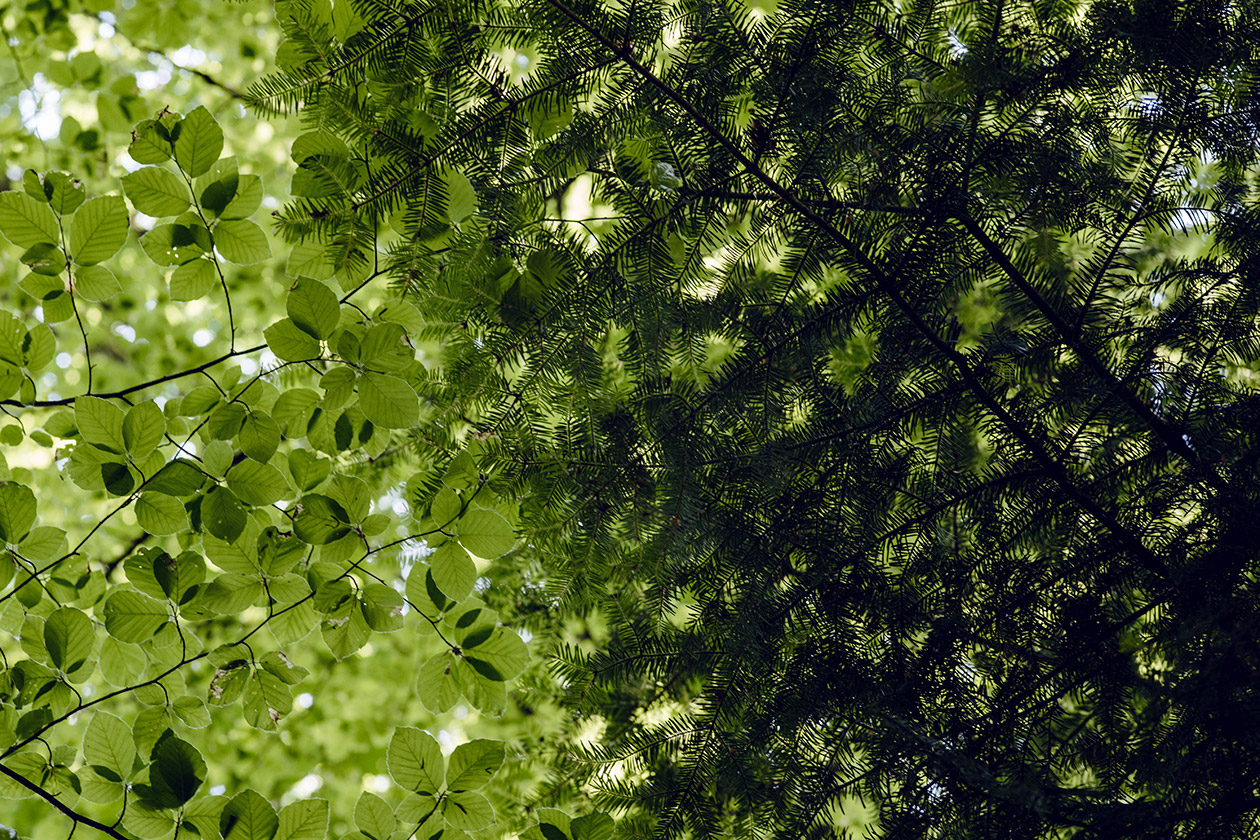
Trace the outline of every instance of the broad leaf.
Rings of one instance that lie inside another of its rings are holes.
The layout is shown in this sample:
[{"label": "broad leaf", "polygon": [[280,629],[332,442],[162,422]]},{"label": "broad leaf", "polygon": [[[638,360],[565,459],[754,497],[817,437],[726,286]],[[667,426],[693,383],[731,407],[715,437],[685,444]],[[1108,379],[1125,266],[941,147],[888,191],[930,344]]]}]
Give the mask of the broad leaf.
[{"label": "broad leaf", "polygon": [[95,626],[84,612],[73,607],[62,607],[53,611],[46,619],[43,630],[44,645],[54,666],[67,675],[72,682],[81,682],[89,677],[95,666],[94,656],[96,639]]},{"label": "broad leaf", "polygon": [[238,219],[236,220],[223,220],[214,228],[214,241],[215,247],[223,257],[231,262],[242,265],[251,265],[262,261],[270,257],[270,249],[266,235],[257,224],[249,220]]},{"label": "broad leaf", "polygon": [[27,534],[36,520],[36,503],[34,494],[29,488],[12,481],[0,482],[0,540],[9,543],[19,543]]},{"label": "broad leaf", "polygon": [[135,753],[132,731],[121,719],[107,712],[95,711],[84,733],[82,748],[84,760],[98,769],[106,778],[116,782],[125,780],[132,771]]},{"label": "broad leaf", "polygon": [[284,318],[271,325],[264,332],[268,346],[277,358],[286,361],[301,361],[320,358],[320,342],[302,330],[290,318]]},{"label": "broad leaf", "polygon": [[194,177],[204,174],[218,159],[224,144],[223,132],[214,118],[204,107],[199,107],[188,114],[180,123],[173,151],[176,162],[182,170],[190,176]]},{"label": "broad leaf", "polygon": [[167,623],[169,616],[166,604],[135,591],[123,589],[113,592],[106,601],[104,608],[106,631],[121,642],[138,643],[151,639],[163,625]]},{"label": "broad leaf", "polygon": [[191,744],[172,735],[160,739],[152,751],[152,762],[149,769],[150,788],[153,795],[153,803],[165,807],[178,807],[189,801],[205,781],[206,765],[199,751]]},{"label": "broad leaf", "polygon": [[251,505],[266,505],[271,504],[285,497],[290,491],[288,483],[281,472],[271,465],[252,460],[245,460],[230,469],[226,477],[228,485],[244,503]]},{"label": "broad leaf", "polygon": [[0,197],[0,232],[15,245],[22,248],[29,248],[41,243],[56,244],[60,239],[57,219],[52,210],[46,203],[39,202],[24,193],[12,192],[1,192]]},{"label": "broad leaf", "polygon": [[339,320],[340,304],[336,295],[324,283],[306,278],[300,278],[289,292],[286,301],[287,314],[297,327],[317,339],[327,339],[336,328]]},{"label": "broad leaf", "polygon": [[392,736],[387,751],[387,767],[394,781],[406,790],[424,794],[437,793],[441,788],[445,773],[444,768],[445,764],[440,747],[435,739],[425,731],[410,727],[398,727]]},{"label": "broad leaf", "polygon": [[245,527],[247,516],[246,512],[235,494],[228,488],[218,486],[210,489],[203,497],[200,511],[202,524],[209,533],[229,543],[235,542]]},{"label": "broad leaf", "polygon": [[455,748],[450,757],[446,777],[446,786],[451,791],[474,790],[485,786],[503,764],[505,757],[505,751],[503,741],[479,739],[463,744]]},{"label": "broad leaf", "polygon": [[277,834],[279,827],[279,819],[272,805],[254,790],[245,790],[233,797],[223,809],[220,819],[220,832],[223,840],[271,840]]},{"label": "broad leaf", "polygon": [[460,543],[474,555],[487,559],[495,559],[510,550],[515,544],[515,533],[510,523],[500,514],[494,511],[477,508],[472,508],[465,513],[455,526]]},{"label": "broad leaf", "polygon": [[360,404],[364,414],[374,425],[386,428],[411,428],[419,422],[419,402],[416,393],[405,380],[395,376],[369,371],[360,378],[358,385]]},{"label": "broad leaf", "polygon": [[175,173],[161,167],[147,166],[123,176],[122,183],[127,196],[138,211],[156,217],[177,215],[188,209],[190,202],[189,188]]},{"label": "broad leaf", "polygon": [[159,536],[177,534],[187,529],[189,525],[187,513],[182,502],[172,496],[157,492],[142,492],[135,503],[135,514],[138,522],[148,533]]},{"label": "broad leaf", "polygon": [[98,263],[114,255],[126,241],[129,228],[129,218],[123,199],[118,196],[103,196],[86,201],[75,213],[70,232],[70,252],[75,264],[86,266]]},{"label": "broad leaf", "polygon": [[294,801],[282,809],[278,816],[278,829],[273,840],[324,840],[328,828],[329,818],[329,804],[326,800],[312,799]]}]

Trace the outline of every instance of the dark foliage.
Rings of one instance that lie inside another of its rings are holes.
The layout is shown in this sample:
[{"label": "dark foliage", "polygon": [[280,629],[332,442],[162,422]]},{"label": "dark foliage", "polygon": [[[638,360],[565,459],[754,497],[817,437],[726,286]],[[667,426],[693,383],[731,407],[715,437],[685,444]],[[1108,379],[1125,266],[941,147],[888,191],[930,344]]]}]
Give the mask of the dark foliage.
[{"label": "dark foliage", "polygon": [[305,182],[280,222],[292,239],[322,241],[341,264],[388,245],[390,270],[447,346],[444,376],[427,384],[434,416],[476,428],[499,483],[525,496],[524,526],[550,588],[519,607],[606,621],[609,633],[559,651],[556,667],[577,720],[599,719],[601,736],[561,748],[556,781],[593,784],[634,836],[838,836],[841,810],[871,806],[886,837],[1255,837],[1260,777],[1257,614],[1260,244],[1256,196],[1260,8],[1243,2],[848,2],[785,0],[763,15],[733,0],[452,0],[427,4],[355,0],[355,15],[290,0],[285,70],[251,92],[260,109],[299,109],[319,140],[299,162]]}]

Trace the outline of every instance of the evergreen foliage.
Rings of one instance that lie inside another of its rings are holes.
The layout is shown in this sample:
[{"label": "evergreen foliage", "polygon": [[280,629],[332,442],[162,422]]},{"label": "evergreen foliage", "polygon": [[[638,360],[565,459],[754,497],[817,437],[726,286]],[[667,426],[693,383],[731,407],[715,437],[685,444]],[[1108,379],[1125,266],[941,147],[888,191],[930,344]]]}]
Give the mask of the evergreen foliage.
[{"label": "evergreen foliage", "polygon": [[[277,0],[276,69],[244,94],[259,114],[302,121],[289,145],[292,199],[272,215],[287,261],[280,289],[238,320],[245,266],[269,260],[269,234],[254,221],[265,186],[227,156],[221,125],[206,108],[164,111],[136,126],[122,189],[133,211],[161,219],[139,239],[148,260],[173,269],[164,296],[222,307],[221,352],[130,386],[94,383],[89,309],[130,288],[106,267],[136,221],[119,194],[90,197],[72,177],[31,171],[0,199],[0,228],[31,269],[21,287],[42,309],[0,329],[0,397],[61,452],[76,493],[145,532],[116,560],[82,562],[99,525],[71,549],[18,469],[0,488],[0,532],[14,561],[0,618],[3,796],[31,795],[108,836],[321,837],[330,820],[356,837],[777,837],[1255,837],[1260,799],[1257,598],[1260,344],[1257,340],[1258,11],[1250,3],[1056,0],[934,2],[678,0]],[[207,796],[209,733],[236,732],[225,705],[256,730],[283,730],[316,625],[323,645],[310,667],[353,668],[356,652],[397,643],[410,659],[416,697],[438,721],[458,704],[489,728],[450,751],[412,721],[395,718],[377,749],[394,787],[358,797],[351,815],[249,785]],[[61,351],[83,358],[86,388],[47,395],[38,374]],[[531,727],[560,703],[555,727]]]}]

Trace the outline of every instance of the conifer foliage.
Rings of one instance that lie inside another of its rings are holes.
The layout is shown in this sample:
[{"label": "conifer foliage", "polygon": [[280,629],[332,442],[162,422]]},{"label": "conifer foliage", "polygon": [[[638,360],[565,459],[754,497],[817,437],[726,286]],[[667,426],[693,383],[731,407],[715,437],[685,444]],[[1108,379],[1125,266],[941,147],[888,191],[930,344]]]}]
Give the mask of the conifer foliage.
[{"label": "conifer foliage", "polygon": [[[31,171],[0,198],[0,229],[28,268],[21,283],[40,317],[0,316],[0,400],[58,455],[72,491],[105,512],[98,526],[48,521],[23,469],[1,482],[0,797],[28,798],[105,836],[315,840],[337,825],[356,838],[885,837],[1255,837],[1260,819],[1260,583],[1260,374],[1258,9],[1216,0],[904,0],[277,0],[277,69],[244,94],[258,114],[301,119],[290,145],[292,200],[272,215],[287,256],[282,301],[255,336],[242,315],[236,269],[272,259],[259,178],[230,156],[211,112],[166,110],[136,125],[122,187],[93,198],[71,174]],[[566,726],[541,738],[497,730],[447,749],[422,727],[398,719],[379,758],[391,784],[338,816],[321,800],[211,784],[204,745],[235,724],[282,732],[309,667],[353,668],[355,655],[392,638],[417,655],[407,689],[432,714],[471,708],[478,723],[562,704]],[[156,219],[138,245],[169,277],[160,294],[222,309],[221,355],[120,388],[93,382],[93,313],[135,281],[109,267],[141,216]],[[83,361],[82,393],[44,394],[40,373],[61,352]],[[100,527],[134,517],[137,539],[117,560],[92,555]],[[363,296],[388,284],[388,300],[370,307]]]},{"label": "conifer foliage", "polygon": [[286,68],[251,91],[261,109],[299,111],[309,125],[346,143],[299,161],[313,187],[279,221],[293,242],[322,241],[335,265],[366,258],[384,225],[394,229],[386,270],[447,345],[446,369],[422,397],[463,417],[484,441],[485,464],[523,493],[522,529],[547,570],[552,605],[602,615],[608,634],[560,653],[557,669],[575,712],[602,725],[556,768],[562,780],[589,782],[638,836],[825,836],[865,808],[888,836],[1252,836],[1256,805],[1256,476],[1256,9],[1222,2],[781,2],[769,8],[715,0],[517,0],[513,2],[354,3],[356,15],[293,1]]}]

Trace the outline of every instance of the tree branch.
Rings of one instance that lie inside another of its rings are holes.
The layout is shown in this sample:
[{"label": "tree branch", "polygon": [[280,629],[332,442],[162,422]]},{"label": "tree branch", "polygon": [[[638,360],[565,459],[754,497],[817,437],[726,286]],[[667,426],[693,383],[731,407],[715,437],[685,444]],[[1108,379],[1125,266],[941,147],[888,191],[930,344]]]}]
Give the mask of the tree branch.
[{"label": "tree branch", "polygon": [[21,786],[30,790],[38,796],[51,804],[59,811],[68,817],[76,824],[82,824],[96,829],[116,840],[132,840],[112,827],[79,813],[63,803],[53,795],[45,791],[41,787],[10,768],[0,764],[0,773],[8,777]]}]

